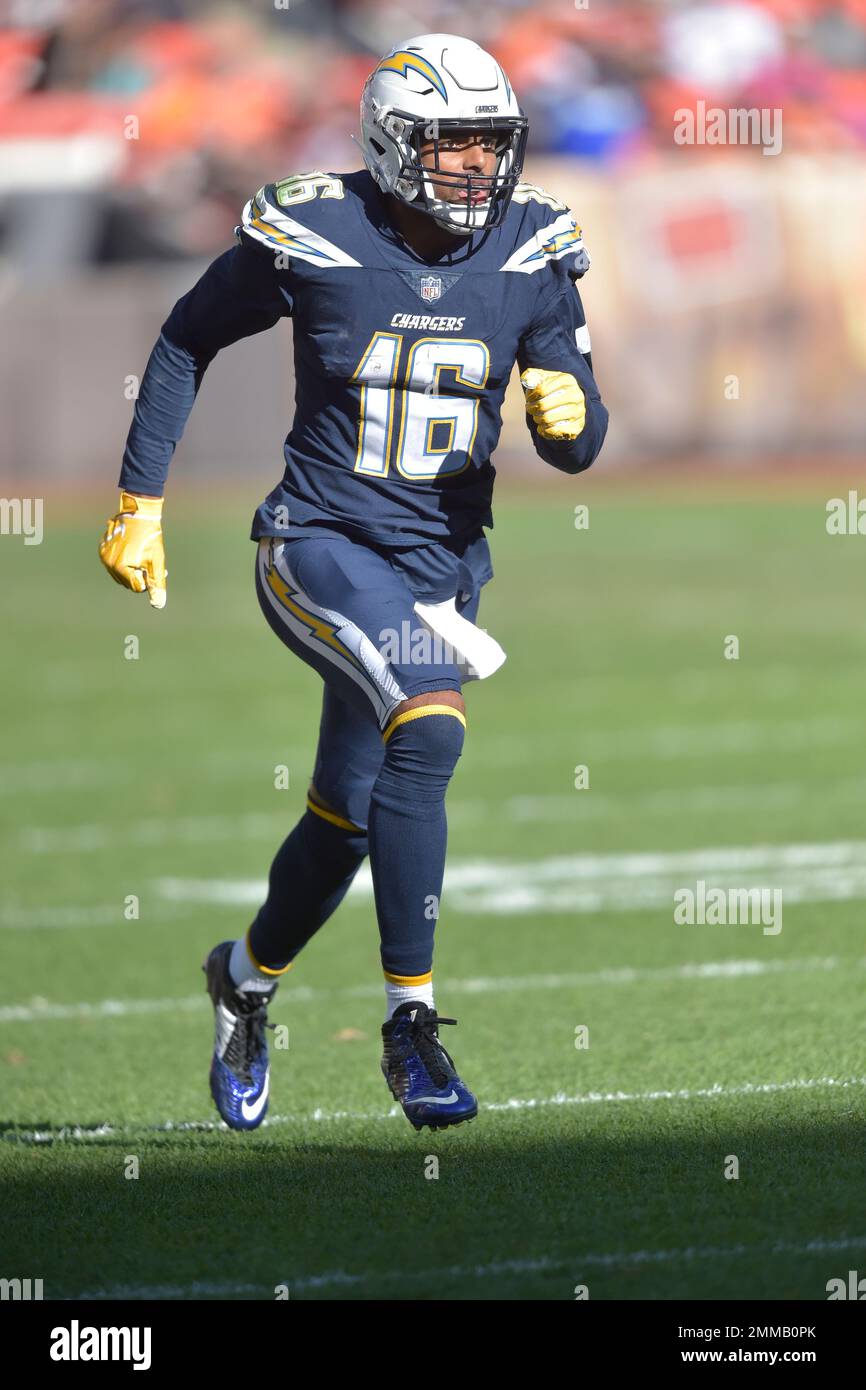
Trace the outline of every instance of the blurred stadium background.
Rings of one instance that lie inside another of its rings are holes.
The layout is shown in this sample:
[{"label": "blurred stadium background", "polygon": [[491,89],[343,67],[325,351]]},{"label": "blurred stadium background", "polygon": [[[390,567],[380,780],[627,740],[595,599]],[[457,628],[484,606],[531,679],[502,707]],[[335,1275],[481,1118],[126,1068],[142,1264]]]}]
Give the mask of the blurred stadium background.
[{"label": "blurred stadium background", "polygon": [[[293,171],[360,168],[356,133],[359,90],[377,58],[400,36],[453,28],[491,48],[507,69],[532,122],[526,178],[551,189],[574,209],[595,263],[583,284],[599,379],[613,418],[603,467],[696,460],[740,468],[851,453],[864,445],[862,398],[866,349],[866,0],[713,0],[700,4],[598,0],[581,9],[564,1],[406,4],[366,0],[261,0],[235,5],[173,0],[6,0],[7,26],[0,35],[0,288],[9,344],[0,371],[0,407],[6,420],[2,476],[76,480],[111,477],[130,416],[122,378],[141,371],[166,311],[210,260],[229,246],[245,200],[264,182]],[[290,330],[241,347],[209,370],[219,381],[191,422],[178,475],[232,476],[239,456],[262,458],[266,485],[278,468],[290,396]],[[760,147],[676,145],[675,111],[707,107],[783,110],[782,152],[766,155]],[[519,398],[511,393],[501,451],[510,469],[540,471],[527,453]],[[738,398],[725,385],[731,373],[739,378]]]},{"label": "blurred stadium background", "polygon": [[[862,538],[827,536],[825,501],[861,484],[866,426],[866,0],[743,0],[679,3],[321,0],[226,5],[175,0],[7,0],[0,44],[1,495],[45,499],[45,543],[0,536],[3,655],[0,806],[4,835],[0,1047],[4,1275],[45,1277],[47,1295],[271,1298],[281,1278],[298,1298],[565,1298],[588,1279],[592,1298],[824,1298],[825,1281],[862,1261],[864,799],[866,795]],[[578,480],[560,477],[531,453],[519,389],[506,402],[492,545],[496,573],[479,616],[510,654],[502,673],[467,692],[471,734],[449,795],[449,873],[437,949],[437,1002],[462,1022],[452,1048],[484,1111],[448,1145],[442,1183],[421,1180],[419,1141],[390,1106],[377,1066],[381,992],[369,877],[316,939],[272,1013],[291,1028],[291,1052],[275,1054],[271,1125],[251,1137],[215,1132],[206,1079],[211,1023],[198,966],[207,948],[247,925],[273,852],[301,810],[318,727],[320,684],[268,632],[254,603],[249,520],[279,475],[293,397],[289,325],[232,347],[211,365],[171,473],[165,514],[170,598],[162,615],[111,584],[96,558],[133,406],[128,394],[173,303],[231,241],[244,202],[263,183],[296,171],[358,169],[357,104],[364,77],[395,41],[437,29],[472,36],[501,59],[532,122],[526,176],[571,204],[594,260],[581,288],[611,428],[599,463]],[[756,880],[785,889],[785,930],[672,926],[671,892],[696,877],[752,886]],[[676,145],[675,113],[697,106],[782,110],[782,148]],[[126,1154],[142,1154],[142,1182],[118,1178]],[[724,1183],[721,1160],[739,1154],[744,1181]],[[141,637],[141,661],[122,659],[129,631]],[[590,767],[591,792],[574,791],[575,765]],[[290,792],[274,791],[273,766],[287,763]],[[741,660],[723,660],[726,635],[740,635]],[[589,530],[574,529],[574,504],[590,505]],[[588,1025],[593,1046],[575,1051],[575,1024]],[[123,915],[127,894],[140,895],[141,920]],[[239,1258],[237,1230],[258,1233]]]}]

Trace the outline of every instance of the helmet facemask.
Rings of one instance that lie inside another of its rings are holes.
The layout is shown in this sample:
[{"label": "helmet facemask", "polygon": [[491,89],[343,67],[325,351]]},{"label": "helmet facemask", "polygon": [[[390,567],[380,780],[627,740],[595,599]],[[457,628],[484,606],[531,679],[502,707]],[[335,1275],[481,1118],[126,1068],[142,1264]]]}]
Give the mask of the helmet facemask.
[{"label": "helmet facemask", "polygon": [[[391,190],[402,202],[430,216],[439,226],[458,235],[471,235],[474,231],[494,227],[502,221],[513,193],[521,177],[529,123],[525,116],[482,117],[476,116],[426,120],[403,111],[391,110],[381,119],[380,129],[396,149],[400,162]],[[490,175],[445,170],[441,166],[439,142],[450,134],[468,131],[498,136],[495,169]],[[451,202],[437,195],[434,183],[458,189],[465,194],[465,200]],[[433,167],[422,164],[421,149],[428,141],[433,143]],[[484,201],[472,203],[479,191],[485,194]]]}]

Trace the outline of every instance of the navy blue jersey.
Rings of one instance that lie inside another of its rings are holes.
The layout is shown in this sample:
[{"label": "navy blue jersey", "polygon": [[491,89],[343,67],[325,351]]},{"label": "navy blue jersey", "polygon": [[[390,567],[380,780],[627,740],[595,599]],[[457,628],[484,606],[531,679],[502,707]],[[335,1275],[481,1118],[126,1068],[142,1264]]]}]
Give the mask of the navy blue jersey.
[{"label": "navy blue jersey", "polygon": [[129,492],[161,496],[171,458],[208,363],[223,346],[292,318],[296,383],[294,423],[284,445],[285,475],[256,511],[251,537],[285,535],[293,527],[322,523],[377,546],[404,547],[434,543],[463,544],[492,523],[493,455],[501,429],[501,405],[514,364],[571,372],[586,394],[586,427],[574,442],[545,441],[526,418],[535,450],[550,465],[573,474],[591,465],[603,443],[608,417],[592,374],[585,319],[576,283],[590,265],[579,228],[566,205],[531,184],[519,184],[501,226],[460,239],[437,259],[423,259],[408,246],[389,218],[387,201],[366,169],[348,175],[314,172],[264,186],[246,206],[233,248],[217,258],[168,316],[144,374],[119,482]]}]

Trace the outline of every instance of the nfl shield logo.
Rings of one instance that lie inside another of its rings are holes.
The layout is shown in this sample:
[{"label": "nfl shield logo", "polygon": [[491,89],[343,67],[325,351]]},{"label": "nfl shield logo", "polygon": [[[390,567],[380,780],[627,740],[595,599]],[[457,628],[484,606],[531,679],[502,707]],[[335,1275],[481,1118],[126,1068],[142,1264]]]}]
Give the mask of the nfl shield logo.
[{"label": "nfl shield logo", "polygon": [[436,300],[441,296],[442,290],[442,282],[440,278],[430,276],[420,278],[420,297],[426,302],[432,302]]}]

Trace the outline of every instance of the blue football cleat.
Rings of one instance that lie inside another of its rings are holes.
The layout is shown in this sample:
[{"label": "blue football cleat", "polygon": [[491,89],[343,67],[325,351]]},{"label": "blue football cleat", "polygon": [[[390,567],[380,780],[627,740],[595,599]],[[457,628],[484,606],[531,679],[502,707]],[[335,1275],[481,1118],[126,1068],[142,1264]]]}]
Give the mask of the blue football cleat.
[{"label": "blue football cleat", "polygon": [[210,1071],[210,1090],[219,1113],[227,1125],[234,1129],[252,1130],[262,1123],[268,1108],[269,1080],[268,1049],[264,1029],[276,1026],[267,1024],[267,1006],[276,991],[277,985],[265,992],[239,991],[229,975],[228,965],[234,942],[226,941],[215,947],[201,966],[206,975],[207,989],[215,1008],[215,1042]]},{"label": "blue football cleat", "polygon": [[458,1124],[477,1116],[477,1100],[458,1076],[451,1058],[438,1039],[438,1024],[456,1024],[455,1019],[441,1017],[421,1001],[408,1001],[398,1007],[391,1020],[382,1025],[384,1052],[381,1065],[384,1076],[393,1095],[400,1102],[407,1117],[417,1131],[426,1126],[435,1129]]}]

